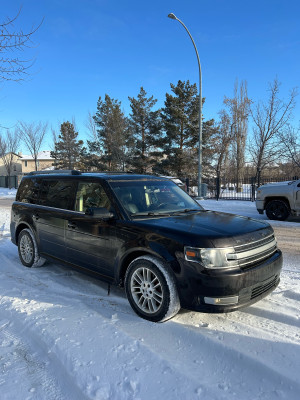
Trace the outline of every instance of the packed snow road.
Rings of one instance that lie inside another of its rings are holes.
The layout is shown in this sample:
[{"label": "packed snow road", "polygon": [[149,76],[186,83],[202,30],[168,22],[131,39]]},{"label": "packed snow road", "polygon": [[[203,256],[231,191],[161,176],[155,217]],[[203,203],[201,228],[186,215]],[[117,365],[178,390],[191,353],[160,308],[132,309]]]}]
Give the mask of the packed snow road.
[{"label": "packed snow road", "polygon": [[[300,364],[300,307],[299,252],[300,222],[273,223],[278,238],[279,246],[284,250],[284,265],[280,285],[271,295],[250,307],[238,312],[216,315],[190,312],[183,310],[172,320],[162,324],[154,324],[139,318],[133,313],[121,289],[113,288],[108,297],[106,284],[61,266],[48,263],[43,268],[29,269],[22,266],[18,258],[17,249],[10,241],[9,227],[10,209],[1,207],[0,212],[0,267],[1,271],[0,292],[0,380],[1,400],[44,399],[49,400],[80,399],[151,399],[155,398],[172,399],[284,399],[295,400],[299,398],[300,388],[299,376]],[[218,207],[229,212],[236,207],[228,202],[219,202]],[[245,214],[254,212],[252,206],[245,204]],[[207,201],[204,206],[211,209],[217,206]]]}]

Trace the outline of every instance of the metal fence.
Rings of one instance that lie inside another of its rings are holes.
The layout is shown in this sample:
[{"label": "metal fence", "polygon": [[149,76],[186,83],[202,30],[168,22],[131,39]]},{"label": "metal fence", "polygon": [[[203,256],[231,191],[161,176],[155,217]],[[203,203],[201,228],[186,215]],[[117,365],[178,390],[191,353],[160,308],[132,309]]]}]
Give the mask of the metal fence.
[{"label": "metal fence", "polygon": [[19,177],[17,176],[11,176],[10,178],[7,176],[0,176],[0,187],[9,188],[17,188],[18,186],[18,181]]},{"label": "metal fence", "polygon": [[203,178],[203,183],[207,184],[206,191],[206,198],[227,200],[242,200],[255,201],[257,188],[263,184],[296,180],[300,177],[284,177],[260,177],[259,183],[255,177],[248,177],[239,182],[239,186],[231,180],[224,177],[220,177],[207,179]]}]

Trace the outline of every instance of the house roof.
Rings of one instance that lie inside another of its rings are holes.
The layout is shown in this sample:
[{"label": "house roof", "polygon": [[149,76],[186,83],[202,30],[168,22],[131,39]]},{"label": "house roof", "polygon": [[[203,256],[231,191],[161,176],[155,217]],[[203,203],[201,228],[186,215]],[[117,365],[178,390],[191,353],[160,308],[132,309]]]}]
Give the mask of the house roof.
[{"label": "house roof", "polygon": [[[49,150],[45,150],[38,153],[37,160],[54,160],[53,156],[52,158],[51,155],[51,151]],[[25,161],[34,160],[34,158],[30,155],[22,155],[21,157],[21,161]]]}]

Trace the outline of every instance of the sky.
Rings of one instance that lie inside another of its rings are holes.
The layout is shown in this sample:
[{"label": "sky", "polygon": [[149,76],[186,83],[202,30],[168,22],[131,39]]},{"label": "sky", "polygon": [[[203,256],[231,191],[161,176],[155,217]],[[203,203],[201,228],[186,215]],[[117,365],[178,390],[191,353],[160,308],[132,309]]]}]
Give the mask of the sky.
[{"label": "sky", "polygon": [[[106,93],[111,97],[120,101],[125,115],[130,115],[129,97],[137,97],[141,86],[158,100],[157,107],[163,107],[166,93],[170,93],[170,83],[177,84],[178,80],[199,84],[198,63],[193,45],[182,25],[177,21],[166,18],[171,11],[186,25],[194,39],[199,53],[202,71],[202,94],[206,99],[203,110],[204,119],[218,118],[218,113],[223,107],[224,96],[232,97],[235,81],[247,80],[248,95],[254,102],[266,99],[268,86],[276,76],[281,83],[280,96],[286,100],[291,89],[300,86],[300,2],[296,0],[254,0],[250,1],[222,0],[151,1],[83,0],[13,0],[9,2],[0,0],[1,19],[15,16],[22,5],[21,13],[15,24],[16,28],[21,27],[25,32],[42,23],[33,38],[33,44],[19,55],[23,58],[35,61],[28,76],[22,83],[8,82],[0,83],[0,126],[13,129],[19,121],[32,122],[37,121],[48,122],[49,133],[43,145],[43,151],[51,147],[51,128],[58,130],[61,123],[75,118],[79,138],[86,140],[88,113],[95,113],[99,96],[104,97]],[[300,96],[298,96],[297,105],[294,111],[295,125],[300,121]]]}]

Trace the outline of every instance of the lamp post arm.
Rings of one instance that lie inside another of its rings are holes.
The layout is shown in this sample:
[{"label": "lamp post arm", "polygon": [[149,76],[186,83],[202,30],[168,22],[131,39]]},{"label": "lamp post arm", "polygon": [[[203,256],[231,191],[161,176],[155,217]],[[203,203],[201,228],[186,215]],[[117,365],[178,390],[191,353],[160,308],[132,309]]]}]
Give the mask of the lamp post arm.
[{"label": "lamp post arm", "polygon": [[[196,53],[198,64],[199,69],[200,87],[199,89],[202,87],[202,82],[201,69],[201,65],[199,56],[197,48],[192,36],[189,31],[185,25],[181,20],[176,17],[177,21],[180,22],[185,29],[189,36],[192,42]],[[201,92],[202,95],[202,90],[199,90]]]},{"label": "lamp post arm", "polygon": [[201,191],[202,183],[202,78],[201,65],[199,56],[197,48],[192,36],[189,31],[185,25],[181,20],[176,17],[171,19],[176,19],[184,27],[190,38],[193,44],[196,54],[198,63],[199,71],[199,141],[198,146],[199,144],[198,151],[198,197],[201,198],[202,196],[202,189]]}]

